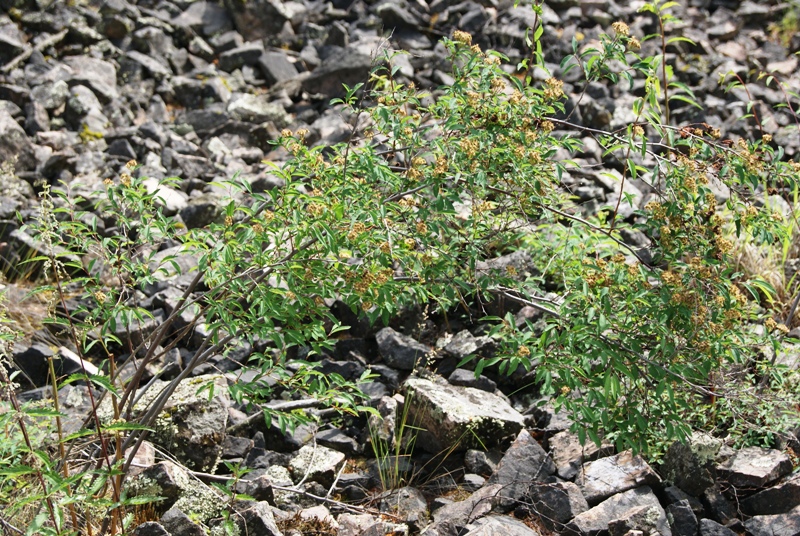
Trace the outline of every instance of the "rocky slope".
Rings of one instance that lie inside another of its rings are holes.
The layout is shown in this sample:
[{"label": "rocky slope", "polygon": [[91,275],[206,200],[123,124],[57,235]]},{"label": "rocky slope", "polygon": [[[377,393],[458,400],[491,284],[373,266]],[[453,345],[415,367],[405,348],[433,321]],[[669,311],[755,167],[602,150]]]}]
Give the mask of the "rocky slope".
[{"label": "rocky slope", "polygon": [[[702,436],[671,448],[657,472],[641,458],[605,445],[581,447],[564,416],[508,397],[526,378],[502,384],[454,366],[462,357],[490,342],[466,330],[447,334],[436,343],[444,363],[431,378],[408,377],[416,364],[431,348],[390,328],[367,331],[322,359],[321,368],[354,379],[369,365],[380,377],[366,388],[374,405],[391,420],[410,396],[416,403],[410,417],[424,429],[414,458],[397,460],[398,490],[376,495],[388,472],[375,461],[353,464],[372,448],[362,422],[307,427],[288,435],[245,414],[229,399],[224,385],[241,380],[237,362],[222,358],[196,371],[194,377],[220,386],[211,400],[188,389],[171,398],[169,435],[156,435],[154,442],[170,450],[169,460],[146,444],[130,479],[131,494],[145,489],[167,497],[159,520],[141,524],[136,535],[195,535],[219,522],[220,500],[206,484],[229,481],[219,461],[238,462],[251,471],[238,486],[256,500],[236,504],[241,534],[319,533],[339,535],[413,533],[436,535],[540,534],[552,531],[589,536],[637,534],[790,536],[800,534],[800,481],[787,448],[733,450]],[[342,86],[366,81],[378,49],[389,47],[412,52],[399,60],[401,78],[432,88],[449,82],[439,38],[457,29],[471,32],[479,45],[504,52],[514,64],[526,56],[525,30],[537,21],[530,7],[495,0],[414,2],[230,0],[224,2],[167,0],[81,2],[0,0],[0,161],[13,162],[0,174],[0,264],[10,278],[31,273],[20,261],[43,246],[18,227],[17,212],[25,220],[36,217],[36,193],[44,184],[65,185],[91,199],[108,177],[119,177],[130,159],[143,164],[135,173],[154,179],[180,176],[179,187],[161,190],[169,210],[189,228],[203,226],[221,209],[209,183],[239,174],[263,191],[280,185],[263,160],[283,161],[288,155],[269,144],[284,127],[309,129],[309,143],[332,144],[346,139],[352,127],[329,99],[341,94]],[[800,88],[799,36],[779,27],[790,6],[775,2],[692,0],[680,2],[673,12],[683,21],[668,30],[693,39],[668,48],[677,76],[692,88],[703,109],[685,106],[672,111],[675,125],[704,122],[721,129],[724,137],[756,134],[754,120],[741,120],[751,99],[765,134],[791,158],[800,154],[796,116],[785,106],[787,93],[755,83],[726,93],[718,84],[720,74],[732,73],[754,83],[761,72],[772,74],[789,88]],[[555,75],[574,38],[587,44],[618,20],[627,21],[634,36],[656,33],[654,17],[636,11],[644,2],[561,0],[543,3],[545,57]],[[598,83],[583,89],[578,68],[564,75],[570,121],[589,128],[615,129],[631,122],[630,97]],[[45,359],[55,355],[67,372],[79,365],[67,349],[33,341],[15,346],[13,358],[33,384],[19,398],[33,400],[47,396]],[[604,164],[599,144],[588,134],[577,160],[585,169],[566,180],[588,210],[604,205],[614,190],[600,174]],[[487,453],[459,443],[444,472],[430,472],[432,457],[455,444],[478,414],[494,442]],[[76,427],[87,412],[86,386],[72,385],[62,389],[63,405]],[[175,280],[147,296],[156,318],[181,284]],[[655,41],[645,41],[642,54],[657,53]],[[175,364],[192,349],[174,349]],[[785,361],[799,367],[796,354]]]}]

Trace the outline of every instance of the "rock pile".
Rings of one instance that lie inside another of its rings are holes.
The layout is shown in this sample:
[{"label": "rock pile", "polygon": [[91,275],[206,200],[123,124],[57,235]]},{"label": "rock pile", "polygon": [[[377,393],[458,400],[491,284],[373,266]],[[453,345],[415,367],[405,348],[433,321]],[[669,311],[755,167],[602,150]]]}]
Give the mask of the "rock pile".
[{"label": "rock pile", "polygon": [[[461,358],[492,343],[478,334],[462,331],[440,341],[437,374],[425,378],[411,374],[432,348],[389,327],[349,341],[320,360],[319,367],[353,378],[369,365],[379,378],[365,388],[390,427],[376,438],[357,426],[300,427],[291,435],[244,414],[227,396],[224,384],[247,380],[237,368],[254,349],[243,347],[237,360],[222,357],[195,371],[192,385],[218,384],[212,399],[190,387],[174,396],[152,439],[175,459],[156,463],[153,446],[143,448],[129,480],[129,493],[165,496],[163,516],[136,528],[136,535],[195,535],[220,522],[222,501],[206,483],[231,481],[219,462],[239,463],[250,471],[235,486],[254,500],[236,502],[236,520],[243,535],[277,535],[301,527],[328,534],[527,535],[554,531],[584,536],[738,534],[789,536],[800,535],[800,481],[789,457],[781,450],[749,448],[734,452],[703,436],[671,448],[657,472],[641,458],[605,445],[580,445],[565,416],[525,405],[506,395],[531,382],[529,376],[480,376],[456,367]],[[282,162],[288,155],[269,144],[284,127],[309,129],[309,143],[328,145],[347,139],[352,127],[340,109],[327,104],[343,87],[366,81],[380,49],[404,49],[411,54],[397,57],[400,77],[428,89],[450,82],[439,37],[458,29],[474,33],[475,42],[509,56],[511,65],[526,57],[525,31],[539,20],[531,9],[508,1],[226,0],[222,2],[177,0],[97,1],[0,0],[0,161],[13,162],[0,173],[0,268],[11,277],[34,275],[35,265],[19,263],[43,246],[21,229],[15,216],[36,218],[35,192],[47,183],[97,200],[104,179],[121,175],[130,159],[142,163],[135,173],[151,178],[170,213],[193,229],[222,217],[221,197],[210,183],[240,174],[259,192],[282,186],[263,160]],[[768,24],[780,21],[790,6],[771,1],[688,0],[673,9],[682,21],[668,29],[695,41],[675,43],[666,52],[678,78],[692,89],[702,109],[686,105],[672,110],[675,125],[704,122],[721,129],[724,137],[755,133],[754,122],[738,119],[754,109],[766,134],[791,157],[800,155],[796,120],[777,87],[754,84],[724,92],[718,85],[719,74],[733,73],[749,82],[765,72],[790,87],[799,88],[798,35],[774,35]],[[642,3],[607,0],[553,0],[542,4],[543,48],[551,73],[564,79],[570,122],[590,128],[615,129],[631,123],[631,97],[603,84],[582,84],[578,68],[561,76],[560,60],[571,52],[571,39],[588,44],[617,20],[626,20],[635,36],[657,33],[655,18],[637,11]],[[576,159],[582,166],[564,179],[589,213],[612,201],[616,184],[597,170],[615,165],[588,134]],[[19,397],[28,401],[48,397],[46,359],[56,357],[64,375],[88,366],[67,349],[34,343],[16,346],[13,358],[33,385]],[[370,443],[393,440],[392,418],[404,415],[421,428],[414,457],[387,455],[360,466],[346,462],[371,451]],[[154,318],[119,336],[140,340],[170,312],[181,292],[179,280],[166,278],[146,296]],[[87,387],[73,384],[59,390],[68,432],[79,428],[88,411]],[[192,347],[172,349],[160,365],[176,376]],[[368,507],[354,511],[336,499],[360,501],[369,497]],[[175,188],[156,184],[158,178],[181,177]],[[647,193],[628,183],[635,206]],[[644,41],[642,55],[658,53],[656,41]],[[370,494],[393,476],[396,489]],[[520,254],[491,262],[525,263]],[[180,258],[186,269],[196,260]]]}]

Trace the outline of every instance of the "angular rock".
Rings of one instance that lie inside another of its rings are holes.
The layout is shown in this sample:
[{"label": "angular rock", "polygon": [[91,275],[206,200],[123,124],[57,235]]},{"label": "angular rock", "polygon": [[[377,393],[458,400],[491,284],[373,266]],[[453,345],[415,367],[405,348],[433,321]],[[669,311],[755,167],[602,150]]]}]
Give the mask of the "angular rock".
[{"label": "angular rock", "polygon": [[41,103],[48,111],[52,111],[64,105],[69,95],[69,86],[64,80],[58,80],[57,81],[40,85],[31,90],[31,100]]},{"label": "angular rock", "polygon": [[161,525],[168,531],[171,536],[205,536],[206,533],[201,524],[196,523],[184,512],[176,508],[172,508],[163,515],[160,520]]},{"label": "angular rock", "polygon": [[532,483],[544,481],[555,473],[555,466],[544,450],[538,443],[527,431],[523,429],[505,453],[496,470],[488,480],[487,484],[499,484],[504,486],[500,495],[501,499],[500,508],[507,509],[513,507],[516,502],[526,497]]},{"label": "angular rock", "polygon": [[492,393],[496,390],[497,386],[495,382],[482,375],[476,378],[474,372],[464,369],[456,369],[448,378],[449,383],[456,386],[470,387]]},{"label": "angular rock", "polygon": [[755,516],[744,523],[748,534],[755,536],[800,536],[800,507],[796,507],[789,512],[773,515],[763,515]]},{"label": "angular rock", "polygon": [[378,345],[380,353],[387,365],[398,370],[413,370],[426,356],[432,352],[432,348],[418,342],[412,338],[387,327],[380,330],[376,335],[376,341]]},{"label": "angular rock", "polygon": [[290,62],[286,54],[282,52],[269,51],[264,53],[259,59],[258,63],[267,84],[271,85],[295,78],[298,74],[297,70],[294,64]]},{"label": "angular rock", "polygon": [[579,487],[571,482],[542,483],[537,482],[532,484],[529,490],[533,512],[552,530],[557,530],[562,525],[590,508]]},{"label": "angular rock", "polygon": [[407,536],[408,532],[408,527],[401,524],[388,522],[368,514],[340,514],[337,519],[338,525],[338,536],[382,536],[388,534],[395,534],[399,536]]},{"label": "angular rock", "polygon": [[164,527],[164,526],[157,522],[145,522],[137,526],[133,533],[134,536],[171,536]]},{"label": "angular rock", "polygon": [[212,36],[232,29],[232,22],[226,10],[216,2],[204,1],[189,3],[189,7],[183,11],[170,22],[175,26],[190,28],[193,30],[199,31],[206,36]]},{"label": "angular rock", "polygon": [[641,506],[628,510],[625,514],[609,523],[609,532],[610,536],[622,536],[637,532],[642,535],[659,534],[658,525],[664,513],[660,506],[651,506]]},{"label": "angular rock", "polygon": [[404,487],[384,494],[381,498],[379,508],[383,512],[390,513],[398,517],[416,531],[419,530],[427,525],[428,513],[427,502],[424,495],[417,489],[412,487]]},{"label": "angular rock", "polygon": [[669,505],[666,509],[667,518],[670,524],[672,530],[673,536],[696,536],[698,529],[698,522],[696,517],[688,500],[682,500]]},{"label": "angular rock", "polygon": [[307,10],[302,4],[291,0],[287,1],[277,0],[252,0],[244,3],[237,0],[225,0],[225,5],[232,17],[236,28],[247,41],[253,41],[273,38],[280,33],[285,23],[300,17]]},{"label": "angular rock", "polygon": [[735,536],[736,532],[710,519],[701,519],[699,525],[699,532],[700,536]]},{"label": "angular rock", "polygon": [[339,467],[345,462],[345,454],[320,445],[304,445],[297,453],[290,463],[289,468],[294,480],[299,481],[303,479],[319,482],[325,486],[331,486]]},{"label": "angular rock", "polygon": [[698,497],[707,489],[714,486],[717,472],[716,468],[715,457],[721,446],[721,442],[704,434],[693,434],[686,443],[678,442],[672,444],[665,454],[661,470],[664,480],[669,481],[690,495]]},{"label": "angular rock", "polygon": [[268,101],[265,95],[239,94],[234,94],[229,101],[227,106],[227,110],[231,117],[238,120],[256,123],[273,122],[277,128],[282,128],[290,124],[290,119],[283,107],[280,104]]},{"label": "angular rock", "polygon": [[512,517],[495,515],[479,519],[472,524],[467,526],[468,531],[463,536],[494,536],[498,535],[511,536],[539,536],[539,533],[531,528],[521,521]]},{"label": "angular rock", "polygon": [[372,58],[353,48],[347,48],[329,57],[302,82],[303,89],[311,93],[322,94],[329,97],[335,97],[344,95],[343,83],[352,88],[359,83],[366,83],[373,64]]},{"label": "angular rock", "polygon": [[15,168],[19,171],[32,169],[34,162],[33,147],[24,130],[5,109],[0,109],[0,130],[3,134],[0,137],[0,163],[16,159]]},{"label": "angular rock", "polygon": [[442,381],[438,382],[411,377],[404,385],[409,423],[420,428],[417,445],[434,454],[453,449],[460,451],[475,447],[490,448],[503,444],[507,439],[519,433],[523,426],[523,417],[499,396],[472,388],[453,386]]},{"label": "angular rock", "polygon": [[283,536],[277,525],[269,503],[263,501],[259,501],[253,506],[239,513],[234,517],[241,533],[245,534],[261,536]]},{"label": "angular rock", "polygon": [[746,447],[736,452],[736,454],[717,467],[720,477],[737,488],[760,488],[792,472],[792,464],[788,456],[783,452],[773,449],[768,449],[757,447]]},{"label": "angular rock", "polygon": [[440,536],[455,534],[462,534],[465,527],[477,519],[486,515],[498,504],[504,487],[499,484],[485,486],[472,494],[469,498],[443,506],[433,513],[434,521],[422,534],[426,536]]},{"label": "angular rock", "polygon": [[264,53],[263,43],[258,42],[250,42],[226,51],[219,56],[219,68],[226,72],[231,72],[246,65],[255,66]]},{"label": "angular rock", "polygon": [[763,515],[773,515],[786,513],[800,505],[800,474],[795,474],[789,479],[746,498],[740,502],[740,507],[743,513],[750,516]]},{"label": "angular rock", "polygon": [[583,466],[583,470],[578,473],[575,483],[579,486],[589,504],[595,505],[613,495],[644,485],[654,487],[660,484],[661,479],[645,461],[640,455],[634,456],[631,451],[626,451],[617,455],[590,462]]},{"label": "angular rock", "polygon": [[599,448],[594,442],[589,440],[586,444],[581,445],[577,434],[567,431],[562,431],[549,438],[550,454],[557,468],[558,476],[566,480],[572,480],[578,473],[584,462],[613,454],[615,448],[612,444],[604,441]]},{"label": "angular rock", "polygon": [[69,56],[63,59],[64,63],[72,69],[72,73],[70,78],[73,83],[86,85],[104,102],[110,102],[119,96],[116,84],[117,76],[115,65],[110,62],[87,56]]},{"label": "angular rock", "polygon": [[735,506],[715,487],[705,489],[701,497],[701,500],[704,507],[705,515],[720,523],[725,524],[736,517],[737,513]]},{"label": "angular rock", "polygon": [[668,524],[666,516],[657,498],[650,487],[642,486],[613,496],[587,511],[578,515],[567,525],[566,534],[578,534],[582,536],[605,536],[609,534],[608,526],[611,521],[622,518],[630,511],[643,506],[656,508],[660,510],[657,523],[658,531],[662,536],[671,536],[671,531]]}]

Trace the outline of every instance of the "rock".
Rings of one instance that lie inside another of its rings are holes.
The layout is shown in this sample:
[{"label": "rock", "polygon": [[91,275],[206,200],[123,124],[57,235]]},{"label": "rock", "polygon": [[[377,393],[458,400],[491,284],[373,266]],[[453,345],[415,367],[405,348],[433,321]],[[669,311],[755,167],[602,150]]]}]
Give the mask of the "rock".
[{"label": "rock", "polygon": [[482,375],[476,378],[474,372],[463,369],[456,369],[448,378],[449,383],[456,386],[470,387],[492,393],[497,389],[496,383]]},{"label": "rock", "polygon": [[385,521],[368,514],[340,514],[337,519],[338,525],[338,536],[381,536],[387,534],[402,536],[408,536],[408,527],[404,525]]},{"label": "rock", "polygon": [[133,533],[134,536],[171,536],[164,527],[164,526],[157,522],[144,522],[137,526]]},{"label": "rock", "polygon": [[499,497],[503,490],[503,486],[499,484],[485,486],[472,494],[469,498],[443,506],[433,513],[434,521],[422,534],[426,536],[442,536],[454,534],[462,534],[466,526],[490,512],[499,502]]},{"label": "rock", "polygon": [[372,58],[351,47],[343,50],[325,59],[321,65],[302,81],[302,86],[305,91],[324,95],[328,97],[344,96],[343,83],[352,88],[359,83],[366,83],[373,64]]},{"label": "rock", "polygon": [[263,43],[257,42],[249,42],[237,47],[223,52],[219,57],[219,67],[222,71],[231,72],[246,65],[252,66],[257,64],[257,63],[264,53]]},{"label": "rock", "polygon": [[87,56],[69,56],[63,59],[64,63],[70,67],[72,71],[70,81],[74,84],[80,84],[88,86],[102,102],[108,103],[115,99],[119,96],[116,84],[117,71],[113,63]]},{"label": "rock", "polygon": [[578,515],[566,527],[566,534],[578,534],[582,536],[605,536],[609,534],[608,526],[611,521],[623,518],[630,511],[642,507],[652,507],[660,510],[658,520],[656,524],[659,533],[663,536],[671,536],[671,531],[668,524],[666,516],[657,498],[650,487],[642,486],[613,496],[594,507]]},{"label": "rock", "polygon": [[748,534],[755,536],[796,536],[800,535],[800,507],[797,507],[785,513],[773,515],[761,515],[755,516],[744,523]]},{"label": "rock", "polygon": [[523,425],[523,417],[499,396],[472,388],[453,386],[441,381],[437,382],[418,378],[410,378],[404,383],[405,402],[408,406],[408,422],[420,428],[417,445],[429,452],[436,454],[451,449],[461,451],[478,446],[490,448],[500,445],[509,438],[519,433]]},{"label": "rock", "polygon": [[[199,376],[183,381],[168,400],[155,424],[153,442],[167,449],[180,461],[193,470],[211,472],[216,467],[222,450],[222,443],[227,423],[227,408],[231,404],[224,376],[220,375]],[[146,391],[133,409],[136,416],[146,408],[170,382],[155,380],[151,388]],[[213,386],[213,395],[209,400],[209,393],[206,386]]]},{"label": "rock", "polygon": [[194,522],[187,514],[176,508],[172,508],[163,515],[160,520],[161,525],[168,531],[171,536],[205,536],[206,532],[200,524]]},{"label": "rock", "polygon": [[444,352],[459,360],[463,359],[479,352],[483,354],[493,350],[494,344],[490,337],[482,336],[476,337],[467,330],[462,330],[452,337],[443,348]]},{"label": "rock", "polygon": [[557,530],[565,523],[590,508],[579,487],[571,482],[557,482],[553,483],[535,482],[531,486],[529,491],[531,500],[532,510],[551,530]]},{"label": "rock", "polygon": [[412,338],[397,332],[393,329],[388,327],[380,330],[376,335],[376,340],[381,355],[388,366],[401,370],[412,370],[428,355],[432,352],[431,348],[418,342]]},{"label": "rock", "polygon": [[514,506],[514,503],[526,497],[532,483],[544,481],[555,473],[555,466],[544,450],[538,443],[526,430],[522,430],[505,453],[496,470],[488,480],[487,484],[499,484],[503,486],[500,507],[506,510]]},{"label": "rock", "polygon": [[299,450],[290,463],[289,468],[294,481],[307,480],[319,482],[328,487],[333,484],[333,481],[340,466],[345,460],[345,454],[320,445],[305,445]]},{"label": "rock", "polygon": [[580,488],[589,504],[595,505],[613,495],[644,485],[654,487],[661,483],[661,479],[644,460],[640,455],[634,456],[631,451],[626,451],[614,456],[603,458],[585,464],[577,476],[575,482]]},{"label": "rock", "polygon": [[199,228],[203,227],[213,222],[221,222],[223,215],[223,211],[218,198],[212,194],[203,194],[201,196],[190,198],[187,206],[180,211],[181,218],[188,229]]},{"label": "rock", "polygon": [[42,104],[46,110],[51,111],[58,109],[65,104],[69,94],[69,86],[64,80],[58,80],[51,83],[46,83],[36,87],[31,90],[31,100]]},{"label": "rock", "polygon": [[237,0],[225,0],[224,4],[232,17],[236,28],[246,40],[251,41],[262,39],[272,39],[280,33],[286,23],[300,18],[307,9],[300,3],[295,1],[269,0],[254,0],[246,2],[241,2]]},{"label": "rock", "polygon": [[238,120],[256,123],[273,122],[277,128],[282,128],[290,124],[290,119],[283,107],[279,104],[270,102],[269,103],[265,95],[238,94],[234,94],[229,101],[227,106],[227,110],[231,117]]},{"label": "rock", "polygon": [[666,509],[667,518],[670,524],[673,536],[696,536],[698,529],[698,522],[696,517],[688,500],[682,500],[669,505]]},{"label": "rock", "polygon": [[34,165],[34,160],[33,147],[24,130],[14,119],[7,110],[0,109],[0,130],[3,134],[0,138],[0,163],[8,161],[15,161],[15,169],[19,171],[32,169]]},{"label": "rock", "polygon": [[155,59],[140,52],[131,50],[126,53],[126,57],[132,61],[140,65],[146,69],[154,79],[159,80],[171,76],[172,72],[168,66],[160,62]]},{"label": "rock", "polygon": [[609,523],[609,534],[612,536],[623,536],[637,530],[641,535],[650,534],[659,534],[658,528],[664,514],[660,506],[651,506],[641,506],[630,509],[625,514]]},{"label": "rock", "polygon": [[493,536],[497,535],[512,536],[539,536],[539,533],[528,526],[520,520],[506,516],[488,516],[490,517],[481,518],[466,527],[469,530],[463,536]]},{"label": "rock", "polygon": [[700,519],[699,532],[700,536],[734,536],[737,534],[730,529],[710,519]]},{"label": "rock", "polygon": [[234,518],[241,532],[241,533],[256,536],[282,536],[281,532],[278,528],[270,506],[266,501],[260,501],[251,507],[238,513]]},{"label": "rock", "polygon": [[736,452],[736,454],[717,467],[720,477],[733,486],[739,488],[760,488],[792,472],[792,464],[788,456],[783,452],[773,449],[768,449],[757,447],[746,447]]},{"label": "rock", "polygon": [[296,67],[288,58],[284,52],[280,52],[270,51],[265,53],[259,58],[258,63],[267,84],[271,85],[295,78],[298,74]]},{"label": "rock", "polygon": [[732,519],[736,517],[737,512],[734,506],[716,487],[705,489],[701,497],[702,502],[707,516],[721,523],[726,524]]},{"label": "rock", "polygon": [[464,460],[464,464],[467,471],[477,474],[487,476],[491,475],[496,469],[498,464],[503,456],[502,452],[495,450],[487,452],[475,449],[470,449],[465,453]]},{"label": "rock", "polygon": [[427,507],[427,502],[424,495],[417,489],[412,487],[404,487],[399,489],[389,492],[381,496],[379,507],[380,511],[392,514],[398,517],[410,526],[413,530],[418,531],[427,525],[428,516]]},{"label": "rock", "polygon": [[177,16],[172,19],[171,24],[178,27],[189,28],[193,30],[199,31],[206,36],[213,36],[232,29],[233,25],[227,12],[224,8],[215,2],[205,1],[199,1],[191,3]]},{"label": "rock", "polygon": [[566,480],[573,480],[578,473],[584,462],[613,454],[614,450],[613,445],[605,441],[598,447],[593,441],[587,441],[585,445],[581,445],[577,434],[567,431],[557,433],[549,439],[550,454],[557,468],[558,476]]},{"label": "rock", "polygon": [[661,472],[665,480],[670,482],[690,495],[698,497],[708,488],[715,484],[717,471],[715,461],[715,457],[721,446],[721,442],[704,434],[693,434],[686,443],[676,442],[669,447],[664,457]]},{"label": "rock", "polygon": [[743,513],[750,516],[763,515],[773,515],[786,513],[800,505],[800,474],[795,474],[789,479],[746,498],[740,502],[740,507]]}]

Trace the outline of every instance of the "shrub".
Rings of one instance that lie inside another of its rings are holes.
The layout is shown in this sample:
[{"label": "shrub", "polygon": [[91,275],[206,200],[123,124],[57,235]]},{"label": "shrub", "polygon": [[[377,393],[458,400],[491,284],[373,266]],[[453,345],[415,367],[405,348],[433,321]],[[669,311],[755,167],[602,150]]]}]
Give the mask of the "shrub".
[{"label": "shrub", "polygon": [[[317,371],[307,359],[332,347],[335,334],[347,329],[330,310],[335,299],[372,322],[387,322],[406,307],[421,303],[443,312],[499,298],[532,306],[545,314],[544,325],[517,327],[512,315],[485,318],[500,350],[475,362],[476,374],[490,366],[509,374],[521,367],[535,371],[540,390],[570,411],[581,439],[611,438],[619,447],[657,454],[666,442],[683,438],[698,425],[746,442],[766,441],[786,423],[773,404],[797,402],[786,385],[793,379],[775,366],[773,357],[788,326],[774,320],[769,308],[770,285],[734,270],[731,256],[737,239],[769,244],[782,239],[779,215],[754,203],[764,188],[796,188],[800,164],[786,161],[768,140],[721,140],[715,125],[672,126],[667,119],[670,99],[693,100],[688,89],[673,81],[664,56],[637,57],[638,42],[620,22],[596,49],[577,50],[564,66],[583,70],[587,80],[646,77],[645,94],[634,102],[635,122],[615,132],[593,132],[620,164],[617,201],[597,214],[583,216],[561,181],[571,170],[571,162],[555,160],[559,149],[575,150],[580,129],[564,118],[562,82],[551,76],[542,83],[505,74],[502,54],[480,50],[463,31],[444,41],[451,55],[454,83],[432,94],[398,81],[391,55],[374,72],[368,86],[355,86],[338,104],[352,115],[352,139],[333,147],[308,147],[304,131],[283,131],[280,144],[293,157],[275,172],[286,185],[260,194],[238,177],[214,186],[227,200],[218,223],[189,230],[167,215],[159,192],[132,175],[136,162],[91,201],[61,187],[43,193],[40,220],[28,226],[51,250],[48,282],[38,290],[56,297],[50,319],[82,357],[107,361],[107,375],[75,375],[102,388],[113,409],[113,419],[101,422],[96,399],[90,440],[100,448],[95,470],[77,474],[72,437],[58,434],[57,451],[30,441],[27,419],[42,411],[16,407],[4,417],[7,441],[0,457],[0,498],[6,500],[21,494],[12,476],[36,487],[24,504],[45,501],[32,526],[57,533],[91,520],[77,497],[108,510],[113,531],[126,525],[132,500],[126,499],[121,481],[134,453],[177,385],[212,356],[248,342],[256,350],[248,363],[260,371],[260,380],[233,385],[233,397],[259,405],[282,390],[317,397],[346,413],[365,410],[357,383]],[[184,369],[134,424],[124,420],[146,366],[194,333],[204,333]],[[140,337],[131,336],[152,316],[140,303],[140,290],[179,273],[186,257],[197,261],[169,315]],[[523,247],[532,252],[538,266],[535,275],[486,269],[479,262]],[[653,198],[641,208],[625,195],[624,184],[634,179],[650,184]],[[118,355],[140,355],[139,370],[128,383],[120,381]],[[538,26],[531,32],[532,66],[543,68]],[[639,251],[623,240],[633,232],[650,239],[651,247]],[[731,190],[722,207],[713,189],[720,184]],[[272,414],[283,425],[291,425],[298,413]],[[197,319],[181,326],[175,320],[189,312]],[[668,16],[661,6],[652,6],[662,23]],[[70,505],[68,521],[55,503]],[[623,65],[622,72],[611,71],[612,59]]]}]

